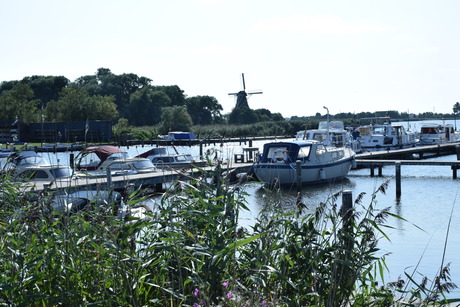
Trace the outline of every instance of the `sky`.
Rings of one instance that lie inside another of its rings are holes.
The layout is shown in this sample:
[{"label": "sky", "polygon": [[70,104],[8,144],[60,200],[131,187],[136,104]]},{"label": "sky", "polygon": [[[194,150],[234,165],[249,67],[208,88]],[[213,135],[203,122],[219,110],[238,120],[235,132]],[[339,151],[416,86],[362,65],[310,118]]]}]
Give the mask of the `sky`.
[{"label": "sky", "polygon": [[99,67],[108,68],[115,74],[131,73],[152,79],[152,85],[178,85],[188,97],[200,95],[214,96],[223,107],[223,113],[229,113],[235,105],[236,97],[227,94],[243,90],[242,77],[244,73],[246,92],[263,91],[248,97],[249,106],[254,109],[264,108],[287,117],[326,114],[326,107],[332,115],[341,112],[369,112],[393,110],[418,114],[423,112],[452,113],[452,106],[460,100],[460,0],[387,0],[383,1],[361,0],[167,0],[66,0],[0,0],[0,82],[16,80],[35,75],[50,76],[63,76],[74,82],[79,76],[94,75]]}]

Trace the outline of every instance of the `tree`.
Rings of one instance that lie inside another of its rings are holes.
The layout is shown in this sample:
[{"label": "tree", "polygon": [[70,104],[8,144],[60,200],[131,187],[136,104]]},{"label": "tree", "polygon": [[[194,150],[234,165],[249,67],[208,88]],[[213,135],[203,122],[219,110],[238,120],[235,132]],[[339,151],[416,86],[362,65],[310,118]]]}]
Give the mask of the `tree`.
[{"label": "tree", "polygon": [[148,86],[131,95],[130,101],[125,113],[130,124],[137,126],[148,125],[153,125],[158,124],[161,120],[161,112],[162,108],[170,105],[170,99],[164,92],[151,90]]},{"label": "tree", "polygon": [[22,83],[16,83],[14,87],[9,90],[3,91],[0,96],[0,110],[3,110],[0,113],[0,119],[11,120],[18,119],[23,122],[30,122],[39,121],[40,116],[38,110],[39,101],[36,99],[34,99],[34,94],[32,90],[29,85]]},{"label": "tree", "polygon": [[127,107],[130,101],[131,95],[141,89],[150,85],[151,79],[144,77],[140,77],[135,74],[126,74],[116,75],[111,72],[109,68],[99,68],[96,74],[97,79],[100,86],[101,90],[100,94],[107,96],[114,96],[121,117],[126,117]]},{"label": "tree", "polygon": [[72,86],[63,90],[58,100],[49,102],[45,110],[46,118],[49,121],[73,121],[96,120],[112,120],[118,117],[118,113],[114,101],[114,97],[98,95],[90,96],[84,87]]},{"label": "tree", "polygon": [[174,85],[170,86],[152,86],[152,89],[156,91],[161,91],[165,93],[170,99],[170,106],[183,106],[187,103],[185,101],[186,99],[184,93],[184,91],[180,89],[177,85]]},{"label": "tree", "polygon": [[221,105],[220,105],[215,97],[209,96],[195,96],[186,99],[186,106],[189,113],[192,118],[194,124],[199,125],[207,125],[220,122],[222,118],[220,111],[224,110]]},{"label": "tree", "polygon": [[453,107],[453,112],[456,116],[459,112],[460,114],[460,103],[458,102],[456,102]]},{"label": "tree", "polygon": [[252,110],[248,107],[241,107],[239,108],[234,108],[230,114],[229,119],[229,123],[232,124],[252,124],[258,122],[259,120],[257,113],[253,110]]},{"label": "tree", "polygon": [[171,131],[190,131],[193,124],[192,119],[185,106],[174,106],[172,107],[167,107],[162,110],[161,120],[162,119],[160,130],[160,133],[165,134]]}]

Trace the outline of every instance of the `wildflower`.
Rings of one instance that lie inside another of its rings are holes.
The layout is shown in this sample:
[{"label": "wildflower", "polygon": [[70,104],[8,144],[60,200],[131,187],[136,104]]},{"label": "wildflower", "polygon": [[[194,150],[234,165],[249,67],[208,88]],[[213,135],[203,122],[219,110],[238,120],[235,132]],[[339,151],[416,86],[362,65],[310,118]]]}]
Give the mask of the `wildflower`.
[{"label": "wildflower", "polygon": [[223,281],[222,286],[227,287],[228,287],[229,283],[228,285],[228,282],[224,282]]},{"label": "wildflower", "polygon": [[199,293],[199,291],[196,287],[193,293],[193,296],[196,297],[198,297]]},{"label": "wildflower", "polygon": [[199,304],[195,302],[193,305],[193,307],[200,307],[200,305]]},{"label": "wildflower", "polygon": [[[266,300],[262,300],[261,305],[263,306],[267,306],[267,301]],[[194,305],[194,307],[195,307],[195,306]]]},{"label": "wildflower", "polygon": [[230,300],[233,296],[234,295],[230,292],[229,291],[226,295],[227,299],[229,299]]}]

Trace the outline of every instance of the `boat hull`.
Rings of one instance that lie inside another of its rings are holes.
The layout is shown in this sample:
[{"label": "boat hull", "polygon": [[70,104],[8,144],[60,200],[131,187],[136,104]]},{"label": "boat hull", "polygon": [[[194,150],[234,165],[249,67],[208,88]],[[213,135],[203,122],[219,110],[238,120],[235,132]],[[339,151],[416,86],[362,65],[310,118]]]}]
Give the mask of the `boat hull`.
[{"label": "boat hull", "polygon": [[253,167],[253,171],[259,180],[270,184],[289,185],[296,184],[299,182],[303,185],[324,183],[329,181],[341,179],[345,177],[351,169],[354,163],[354,158],[348,158],[332,163],[319,165],[299,164],[301,170],[298,170],[296,163],[274,164],[276,163],[256,163]]}]

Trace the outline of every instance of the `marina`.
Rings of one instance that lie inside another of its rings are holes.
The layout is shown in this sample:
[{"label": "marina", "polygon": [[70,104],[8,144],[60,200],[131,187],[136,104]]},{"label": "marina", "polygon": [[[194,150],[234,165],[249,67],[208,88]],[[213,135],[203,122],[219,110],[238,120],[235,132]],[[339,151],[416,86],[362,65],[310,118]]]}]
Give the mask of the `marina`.
[{"label": "marina", "polygon": [[[361,193],[366,192],[361,203],[366,204],[372,201],[370,196],[385,180],[390,180],[386,193],[376,197],[376,208],[391,207],[391,212],[405,219],[391,219],[388,223],[390,227],[386,232],[391,241],[381,240],[380,246],[382,254],[390,253],[386,261],[390,271],[386,273],[386,282],[394,281],[405,272],[411,273],[416,271],[422,275],[433,278],[441,263],[443,246],[450,214],[454,217],[451,229],[459,229],[458,220],[459,213],[457,205],[458,181],[453,179],[453,171],[450,165],[457,165],[456,143],[420,148],[416,147],[393,151],[382,151],[358,154],[356,158],[357,167],[349,172],[346,178],[319,185],[306,185],[301,187],[301,201],[312,210],[319,204],[334,205],[330,197],[336,193],[347,190],[351,191],[354,199]],[[176,170],[121,176],[104,176],[92,178],[81,178],[70,181],[57,181],[50,185],[38,182],[28,188],[37,191],[41,189],[79,188],[105,190],[111,186],[115,189],[124,189],[128,191],[140,187],[149,186],[159,190],[174,179],[185,179],[200,173],[186,173]],[[248,211],[242,211],[240,222],[242,226],[250,228],[255,222],[259,213],[277,202],[285,211],[294,210],[298,195],[297,186],[285,187],[279,191],[280,198],[271,196],[263,189],[260,182],[249,182],[240,186],[247,194]],[[257,149],[263,147],[264,141],[247,142],[218,144],[214,147],[204,147],[202,151],[217,150],[222,160],[222,170],[243,172],[248,170],[257,156]],[[460,271],[459,264],[455,262],[456,256],[460,251],[460,239],[454,230],[450,233],[445,261],[451,263],[452,281],[460,285]],[[77,153],[62,152],[45,154],[54,163],[70,165],[70,156]],[[148,150],[149,146],[136,145],[122,148],[134,157]],[[199,146],[186,146],[176,146],[178,151],[189,153],[196,157],[200,152]],[[401,161],[401,193],[397,197],[396,172],[395,165],[396,161]],[[153,208],[159,200],[154,197],[148,201]],[[245,158],[235,162],[235,154]],[[377,176],[372,176],[372,170],[378,170]],[[216,166],[211,166],[206,171],[214,171]],[[450,297],[458,297],[458,290]],[[403,157],[412,159],[403,161]]]}]

